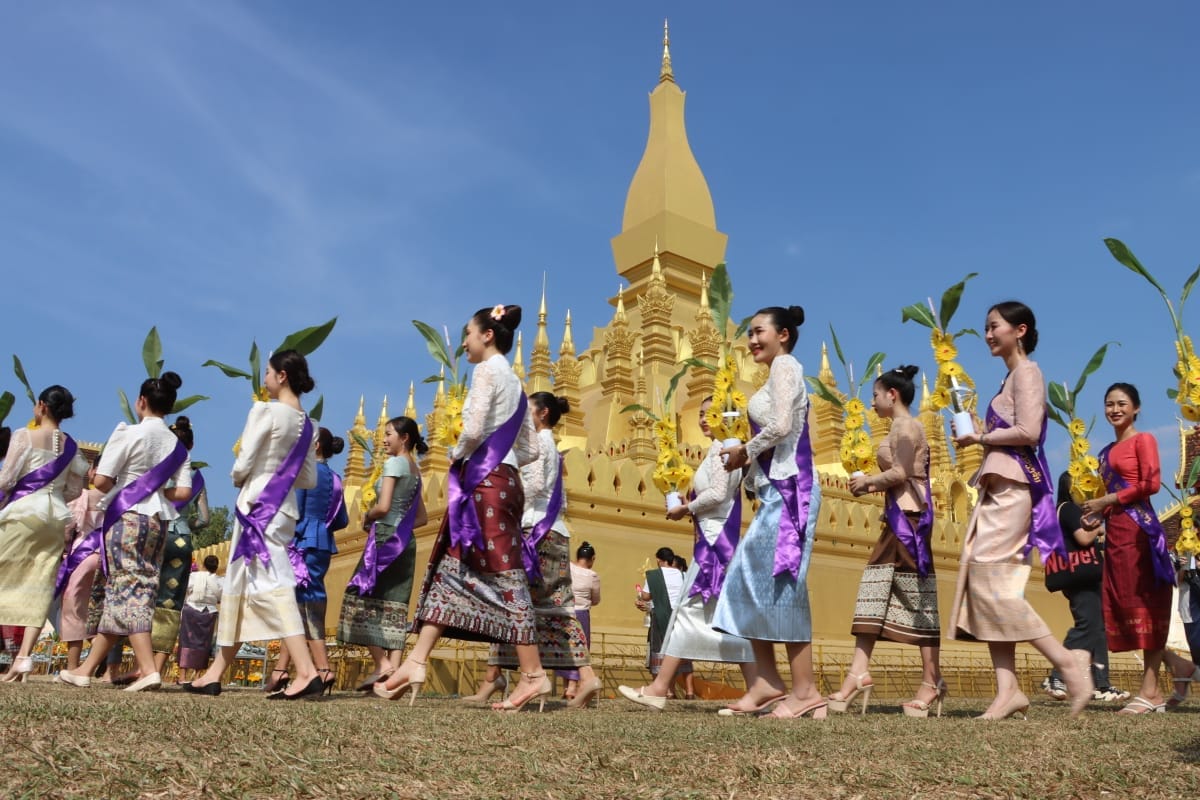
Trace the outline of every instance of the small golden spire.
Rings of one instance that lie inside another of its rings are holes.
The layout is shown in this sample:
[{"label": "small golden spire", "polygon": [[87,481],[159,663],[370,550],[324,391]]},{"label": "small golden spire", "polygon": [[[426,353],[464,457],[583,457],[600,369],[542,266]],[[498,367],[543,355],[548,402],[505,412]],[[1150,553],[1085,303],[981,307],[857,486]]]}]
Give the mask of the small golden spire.
[{"label": "small golden spire", "polygon": [[659,254],[658,242],[656,237],[652,266],[652,271],[650,280],[652,284],[659,283],[665,283],[665,278],[663,275]]},{"label": "small golden spire", "polygon": [[560,357],[567,356],[575,356],[575,347],[573,343],[571,316],[570,310],[568,308],[566,316],[564,335],[559,352]]},{"label": "small golden spire", "polygon": [[436,394],[436,398],[441,401],[445,396],[445,378],[444,374],[445,370],[444,366],[439,369],[439,379]]},{"label": "small golden spire", "polygon": [[931,398],[926,374],[922,371],[922,390],[919,408],[920,412],[924,412],[931,409]]},{"label": "small golden spire", "polygon": [[622,323],[626,322],[626,311],[623,299],[623,285],[619,285],[616,310],[613,321],[616,323]]},{"label": "small golden spire", "polygon": [[836,388],[836,377],[833,372],[830,363],[828,355],[827,344],[822,341],[820,368],[818,374],[818,379],[827,386],[831,388]]},{"label": "small golden spire", "polygon": [[417,420],[417,411],[415,405],[415,388],[414,383],[410,381],[410,385],[406,404],[403,415],[415,421]]},{"label": "small golden spire", "polygon": [[547,312],[546,299],[546,274],[544,271],[543,276],[543,282],[539,312],[539,324],[545,324]]},{"label": "small golden spire", "polygon": [[669,29],[668,20],[664,18],[663,39],[663,47],[662,62],[659,82],[674,82],[673,72],[669,47]]},{"label": "small golden spire", "polygon": [[522,351],[523,346],[522,337],[522,333],[518,330],[516,346],[516,351],[514,355],[512,367],[514,373],[519,379],[523,381],[526,375],[524,365]]},{"label": "small golden spire", "polygon": [[388,400],[385,394],[383,400],[381,407],[378,423],[385,424],[388,420]]},{"label": "small golden spire", "polygon": [[708,291],[708,282],[705,274],[702,268],[701,274],[700,309],[709,309],[710,305]]},{"label": "small golden spire", "polygon": [[360,395],[360,401],[354,422],[356,427],[361,424],[365,426],[364,403],[364,399],[363,395]]}]

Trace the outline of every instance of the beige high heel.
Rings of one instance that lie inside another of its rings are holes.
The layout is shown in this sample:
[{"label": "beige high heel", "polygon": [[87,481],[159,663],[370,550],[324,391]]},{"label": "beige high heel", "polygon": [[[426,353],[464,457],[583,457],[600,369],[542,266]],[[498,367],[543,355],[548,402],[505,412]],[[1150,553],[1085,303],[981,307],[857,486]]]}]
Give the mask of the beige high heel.
[{"label": "beige high heel", "polygon": [[410,708],[414,703],[426,678],[426,663],[411,660],[415,667],[411,676],[392,689],[387,689],[385,680],[372,685],[374,694],[384,699],[391,700],[397,700],[410,690],[413,690],[409,703]]},{"label": "beige high heel", "polygon": [[598,697],[603,685],[601,680],[597,677],[585,688],[581,686],[577,689],[576,695],[568,701],[567,706],[573,709],[580,709],[588,707],[594,695]]},{"label": "beige high heel", "polygon": [[1017,691],[1007,704],[999,711],[993,714],[985,713],[973,719],[979,720],[992,721],[1006,719],[1013,717],[1019,716],[1022,720],[1026,719],[1026,715],[1030,702],[1026,696],[1021,692]]},{"label": "beige high heel", "polygon": [[28,674],[32,671],[33,665],[32,657],[16,657],[4,677],[0,678],[0,682],[24,682]]},{"label": "beige high heel", "polygon": [[476,693],[459,698],[459,702],[465,704],[479,704],[488,702],[497,691],[501,692],[502,700],[507,696],[507,691],[509,687],[509,681],[502,672],[495,681],[482,681]]},{"label": "beige high heel", "polygon": [[873,681],[869,683],[864,682],[871,679],[868,671],[857,675],[850,673],[850,677],[855,679],[856,687],[845,697],[838,697],[839,692],[829,696],[826,701],[830,711],[841,713],[846,712],[853,701],[862,693],[861,715],[867,713],[870,695],[873,689]]},{"label": "beige high heel", "polygon": [[545,672],[541,671],[536,673],[520,673],[525,680],[532,680],[539,677],[543,680],[537,691],[523,698],[518,702],[513,702],[511,698],[516,696],[515,692],[507,699],[500,703],[495,703],[491,706],[493,710],[514,713],[518,711],[534,699],[538,699],[538,713],[542,712],[547,697],[551,695],[553,688]]},{"label": "beige high heel", "polygon": [[937,685],[922,681],[921,686],[935,689],[935,696],[931,701],[927,702],[916,699],[903,703],[901,707],[905,716],[917,718],[927,718],[932,704],[936,701],[937,707],[936,716],[940,718],[942,714],[944,698],[948,695],[948,688],[944,681],[940,680]]}]

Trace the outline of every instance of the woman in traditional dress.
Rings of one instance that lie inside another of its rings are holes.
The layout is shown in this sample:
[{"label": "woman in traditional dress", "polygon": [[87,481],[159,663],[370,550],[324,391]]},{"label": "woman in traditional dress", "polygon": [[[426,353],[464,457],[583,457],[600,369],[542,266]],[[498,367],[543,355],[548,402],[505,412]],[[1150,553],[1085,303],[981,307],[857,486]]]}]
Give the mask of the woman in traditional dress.
[{"label": "woman in traditional dress", "polygon": [[1019,690],[1015,670],[1015,643],[1028,641],[1056,667],[1067,685],[1072,716],[1081,712],[1093,695],[1089,652],[1065,650],[1023,595],[1030,571],[1029,552],[1037,545],[1045,562],[1053,553],[1066,554],[1054,507],[1053,487],[1042,449],[1046,431],[1045,383],[1040,368],[1029,358],[1039,341],[1034,313],[1021,302],[1007,301],[989,308],[983,336],[992,355],[1002,359],[1009,371],[998,394],[990,402],[982,432],[956,432],[956,446],[984,445],[983,462],[977,475],[979,495],[964,542],[949,630],[950,639],[987,642],[996,677],[997,695],[980,719],[993,720],[1024,714],[1030,700]]},{"label": "woman in traditional dress", "polygon": [[267,698],[292,700],[322,693],[326,687],[312,660],[305,636],[305,629],[295,594],[296,576],[288,551],[300,513],[294,489],[316,487],[315,428],[301,406],[299,396],[315,388],[304,356],[294,350],[275,351],[269,359],[263,385],[273,402],[256,402],[249,413],[232,473],[233,484],[241,489],[236,504],[236,517],[217,625],[218,654],[202,677],[183,686],[189,693],[219,696],[224,672],[233,663],[240,642],[282,638],[296,670],[296,681]]},{"label": "woman in traditional dress", "polygon": [[[570,533],[564,519],[566,500],[562,477],[561,459],[552,430],[570,407],[566,399],[544,391],[530,395],[530,410],[537,433],[539,446],[537,460],[521,468],[521,479],[525,491],[523,560],[530,583],[531,599],[536,619],[538,653],[543,667],[562,667],[578,671],[581,688],[568,699],[569,708],[586,708],[603,686],[590,664],[586,637],[575,613],[570,564]],[[483,687],[496,685],[501,669],[517,667],[517,657],[512,644],[493,644],[489,654],[489,673]]]},{"label": "woman in traditional dress", "polygon": [[862,714],[866,712],[873,683],[868,668],[874,645],[880,639],[919,647],[922,661],[922,681],[914,699],[901,705],[906,716],[927,717],[934,701],[939,717],[947,690],[940,671],[940,628],[931,545],[933,511],[929,480],[929,451],[923,427],[909,412],[915,393],[913,379],[919,369],[915,366],[904,366],[885,372],[874,382],[873,407],[879,417],[892,420],[889,432],[877,451],[878,474],[850,477],[849,488],[855,496],[884,491],[885,499],[880,538],[871,554],[859,587],[851,633],[857,638],[850,669],[839,690],[828,697],[830,710],[844,713],[856,697],[862,693]]},{"label": "woman in traditional dress", "polygon": [[693,561],[684,578],[680,601],[672,611],[661,650],[663,655],[654,682],[640,690],[620,685],[619,692],[630,701],[662,711],[672,691],[676,674],[685,661],[697,660],[740,664],[747,688],[754,683],[754,654],[749,641],[713,630],[713,621],[726,570],[738,543],[741,521],[740,471],[727,472],[721,458],[722,443],[716,440],[706,417],[712,400],[711,396],[702,401],[699,411],[699,422],[702,432],[714,440],[705,458],[695,472],[694,496],[689,503],[679,505],[667,511],[668,520],[679,520],[691,514],[696,534]]},{"label": "woman in traditional dress", "polygon": [[[182,609],[185,604],[192,564],[192,530],[189,520],[190,509],[195,508],[197,526],[202,527],[208,524],[210,516],[203,476],[198,469],[193,471],[191,499],[175,505],[179,514],[169,525],[157,596],[151,635],[156,671],[162,673],[168,658],[174,649],[179,636]],[[170,428],[191,452],[194,445],[194,433],[188,416],[179,415]]]},{"label": "woman in traditional dress", "polygon": [[379,479],[375,484],[376,502],[363,516],[363,525],[369,537],[354,574],[346,588],[338,628],[338,643],[366,646],[374,661],[374,671],[357,687],[359,691],[370,691],[376,682],[392,674],[400,664],[408,629],[408,610],[413,588],[416,565],[415,529],[426,524],[427,516],[421,491],[421,477],[417,457],[428,450],[415,420],[401,415],[386,424],[384,444],[388,456]]},{"label": "woman in traditional dress", "polygon": [[41,392],[34,407],[35,429],[22,428],[13,433],[0,475],[0,573],[0,624],[23,628],[23,637],[5,681],[19,680],[32,670],[31,653],[47,617],[54,593],[55,579],[63,553],[66,528],[72,517],[66,503],[80,495],[88,468],[74,441],[60,429],[60,423],[73,415],[73,396],[63,387],[55,384]]},{"label": "woman in traditional dress", "polygon": [[[596,556],[595,547],[585,540],[576,550],[576,557],[570,566],[571,578],[574,600],[575,614],[580,623],[590,656],[591,643],[590,612],[592,607],[599,604],[601,599],[601,587],[599,575],[593,569]],[[569,700],[575,697],[578,689],[579,674],[578,670],[556,670],[557,675],[567,681],[564,694],[565,698]],[[490,698],[491,693],[506,686],[506,682],[490,688],[484,699]],[[481,689],[489,688],[485,685]]]},{"label": "woman in traditional dress", "polygon": [[[713,619],[713,628],[751,641],[756,663],[755,676],[745,695],[723,711],[727,714],[752,714],[778,702],[771,715],[785,720],[811,715],[815,719],[825,719],[827,706],[813,679],[811,643],[812,627],[807,581],[820,498],[807,425],[808,401],[801,364],[791,355],[805,314],[800,306],[763,308],[750,320],[749,348],[755,362],[769,368],[768,382],[749,400],[748,411],[755,434],[749,442],[721,450],[729,472],[749,466],[746,482],[760,501],[759,509],[730,562]],[[776,666],[774,644],[784,642],[793,683],[790,693]]]},{"label": "woman in traditional dress", "polygon": [[[345,440],[334,436],[328,428],[320,427],[317,436],[317,486],[312,489],[297,489],[297,503],[302,515],[289,550],[297,576],[296,597],[304,624],[306,637],[313,660],[327,688],[331,693],[334,680],[325,643],[327,600],[325,581],[332,557],[337,551],[334,533],[348,526],[348,514],[345,506],[341,479],[328,465],[328,459],[342,452]],[[284,648],[265,687],[269,691],[277,691],[289,681],[290,654]]]},{"label": "woman in traditional dress", "polygon": [[492,707],[514,711],[537,697],[540,709],[552,687],[539,663],[535,618],[521,555],[524,496],[518,467],[536,459],[539,447],[522,388],[504,355],[510,351],[521,314],[519,305],[497,306],[477,312],[466,326],[465,348],[469,363],[477,364],[463,409],[462,432],[451,452],[447,513],[432,552],[416,615],[418,638],[404,663],[385,682],[375,683],[375,694],[394,700],[411,690],[414,696],[424,682],[428,655],[441,637],[515,644],[522,677],[509,700]]},{"label": "woman in traditional dress", "polygon": [[190,577],[180,624],[178,666],[181,672],[191,672],[190,678],[195,678],[209,666],[221,595],[223,590],[223,581],[216,573],[219,566],[219,558],[210,554],[203,560],[203,570],[198,570]]},{"label": "woman in traditional dress", "polygon": [[59,671],[58,681],[85,688],[115,642],[128,636],[140,677],[125,689],[133,692],[160,688],[161,678],[155,667],[151,636],[155,602],[169,522],[179,516],[175,504],[185,502],[191,497],[191,469],[186,446],[169,428],[163,418],[173,408],[182,380],[175,372],[166,372],[159,378],[150,378],[142,383],[134,409],[140,421],[137,425],[119,424],[104,447],[94,483],[105,494],[105,512],[100,534],[105,572],[103,608],[88,657],[77,669]]},{"label": "woman in traditional dress", "polygon": [[59,594],[59,610],[58,631],[61,640],[67,643],[67,669],[74,669],[80,665],[83,640],[88,639],[87,628],[91,595],[96,576],[101,568],[100,539],[98,531],[103,521],[103,510],[100,506],[104,493],[90,485],[94,479],[100,458],[96,455],[87,473],[88,488],[69,504],[73,524],[72,540],[59,571],[56,590]]},{"label": "woman in traditional dress", "polygon": [[[1103,515],[1106,523],[1106,535],[1102,603],[1109,651],[1143,650],[1143,680],[1140,691],[1118,714],[1140,714],[1167,710],[1158,682],[1159,666],[1166,660],[1177,685],[1186,688],[1200,673],[1195,664],[1166,649],[1176,573],[1168,551],[1165,532],[1149,501],[1162,485],[1157,442],[1151,433],[1136,431],[1135,422],[1140,409],[1140,395],[1134,386],[1127,383],[1115,383],[1105,392],[1105,414],[1114,431],[1114,442],[1105,447],[1097,457],[1107,493],[1082,504],[1085,515]],[[1177,705],[1186,695],[1177,688],[1171,705]]]}]

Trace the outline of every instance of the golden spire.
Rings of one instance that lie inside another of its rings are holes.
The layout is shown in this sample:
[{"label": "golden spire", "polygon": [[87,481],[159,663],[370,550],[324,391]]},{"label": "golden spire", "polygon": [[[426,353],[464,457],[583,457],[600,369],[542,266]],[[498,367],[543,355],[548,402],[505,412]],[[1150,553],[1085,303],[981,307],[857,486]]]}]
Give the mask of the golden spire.
[{"label": "golden spire", "polygon": [[514,355],[512,368],[514,373],[520,380],[524,381],[526,375],[522,352],[523,343],[522,342],[522,333],[518,330],[517,338],[515,355]]},{"label": "golden spire", "polygon": [[365,426],[364,403],[364,396],[360,394],[360,401],[354,421],[355,428],[360,425]]},{"label": "golden spire", "polygon": [[546,302],[545,279],[544,279],[539,309],[538,315],[537,332],[535,336],[534,349],[534,353],[538,353],[539,349],[544,349],[548,354],[550,345],[547,330],[547,307]]},{"label": "golden spire", "polygon": [[613,320],[614,323],[623,323],[627,321],[626,311],[623,300],[623,285],[619,285],[616,310]]},{"label": "golden spire", "polygon": [[417,411],[415,405],[415,388],[414,383],[410,381],[410,385],[406,404],[403,415],[415,421],[417,420]]},{"label": "golden spire", "polygon": [[444,366],[439,369],[439,378],[435,398],[435,405],[444,401],[445,395],[445,370]]},{"label": "golden spire", "polygon": [[700,309],[707,311],[710,309],[710,305],[708,291],[708,282],[705,274],[702,268],[701,276]]},{"label": "golden spire", "polygon": [[386,424],[389,418],[388,415],[388,400],[386,395],[384,395],[382,403],[379,417],[377,421],[378,424]]},{"label": "golden spire", "polygon": [[818,379],[828,387],[832,389],[836,389],[836,377],[833,372],[830,363],[828,355],[827,345],[824,341],[822,344],[820,368],[818,374]]},{"label": "golden spire", "polygon": [[567,356],[575,356],[575,349],[573,340],[570,310],[568,308],[566,316],[564,336],[560,348],[559,353],[560,357]]},{"label": "golden spire", "polygon": [[674,82],[673,72],[669,48],[669,31],[668,20],[664,18],[663,37],[663,48],[662,61],[659,82]]},{"label": "golden spire", "polygon": [[924,412],[931,409],[931,399],[926,374],[922,370],[922,386],[921,397],[919,407],[919,412]]},{"label": "golden spire", "polygon": [[665,283],[665,278],[663,277],[659,253],[659,247],[657,238],[656,237],[654,248],[651,276],[651,283]]},{"label": "golden spire", "polygon": [[547,391],[551,390],[551,353],[550,342],[547,330],[547,312],[545,282],[544,276],[542,293],[538,316],[537,330],[531,354],[526,388],[528,392]]}]

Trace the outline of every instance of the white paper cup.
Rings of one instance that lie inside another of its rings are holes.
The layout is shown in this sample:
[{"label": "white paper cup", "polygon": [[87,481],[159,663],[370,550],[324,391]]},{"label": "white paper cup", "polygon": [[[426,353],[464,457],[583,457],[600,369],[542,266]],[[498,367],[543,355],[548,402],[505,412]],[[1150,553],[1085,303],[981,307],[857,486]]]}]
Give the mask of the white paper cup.
[{"label": "white paper cup", "polygon": [[953,413],[953,418],[955,435],[959,437],[975,432],[972,415],[967,411]]},{"label": "white paper cup", "polygon": [[682,498],[679,492],[671,491],[666,494],[666,507],[668,511],[678,506],[682,505]]},{"label": "white paper cup", "polygon": [[[728,449],[742,444],[741,440],[736,437],[731,437],[723,440],[721,444],[722,444],[723,449]],[[728,462],[728,453],[721,456],[723,464]]]},{"label": "white paper cup", "polygon": [[865,472],[860,470],[856,470],[851,473],[850,477],[853,478],[861,477],[865,475]]}]

